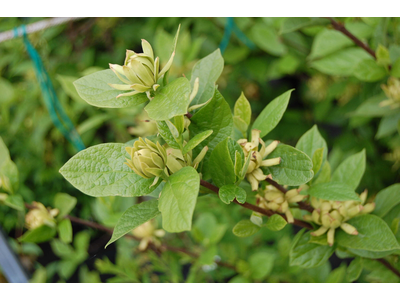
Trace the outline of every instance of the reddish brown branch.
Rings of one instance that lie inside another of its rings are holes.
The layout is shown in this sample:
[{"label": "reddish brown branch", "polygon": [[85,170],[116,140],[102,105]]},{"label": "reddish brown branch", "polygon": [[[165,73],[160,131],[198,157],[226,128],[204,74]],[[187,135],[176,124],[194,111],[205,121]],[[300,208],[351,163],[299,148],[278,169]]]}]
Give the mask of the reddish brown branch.
[{"label": "reddish brown branch", "polygon": [[287,191],[288,190],[281,185],[276,182],[270,178],[267,178],[266,180],[268,183],[272,185],[280,191],[284,193],[284,195]]},{"label": "reddish brown branch", "polygon": [[378,261],[382,264],[388,269],[392,272],[397,276],[400,278],[400,272],[392,266],[389,262],[382,258],[376,260]]},{"label": "reddish brown branch", "polygon": [[[63,218],[68,218],[71,222],[89,227],[95,229],[108,233],[111,236],[113,232],[113,229],[107,227],[100,224],[94,222],[81,219],[73,216],[68,215]],[[166,250],[174,252],[178,252],[183,253],[197,259],[199,255],[186,249],[172,246],[168,245],[164,243],[158,247],[154,243],[150,243],[148,247],[157,253],[160,253],[160,251],[166,251]],[[225,267],[236,270],[235,266],[229,264],[224,262],[216,262],[217,265]],[[131,234],[127,234],[123,236],[126,238],[133,239],[139,241],[140,239]],[[25,203],[25,207],[29,209],[35,209],[35,206],[27,203]]]},{"label": "reddish brown branch", "polygon": [[355,36],[350,32],[347,30],[343,24],[339,23],[332,18],[331,17],[327,17],[327,19],[329,19],[334,29],[341,32],[348,37],[357,45],[362,48],[366,51],[375,59],[376,59],[375,51],[372,50],[368,45],[364,43]]},{"label": "reddish brown branch", "polygon": [[[271,216],[274,214],[278,214],[277,212],[270,210],[266,210],[262,208],[252,204],[246,202],[242,204],[243,203],[239,203],[236,199],[233,202],[243,207],[267,216]],[[218,194],[219,190],[219,188],[210,183],[206,181],[201,179],[200,184],[210,190]],[[307,228],[312,230],[313,228],[309,223],[299,220],[295,219],[293,224],[302,227]],[[286,216],[279,214],[286,220],[287,220]]]}]

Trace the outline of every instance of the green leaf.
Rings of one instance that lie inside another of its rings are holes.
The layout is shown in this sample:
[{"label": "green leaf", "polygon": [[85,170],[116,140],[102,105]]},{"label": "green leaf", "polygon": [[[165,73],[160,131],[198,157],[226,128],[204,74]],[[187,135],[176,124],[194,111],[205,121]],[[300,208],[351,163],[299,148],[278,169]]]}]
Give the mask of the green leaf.
[{"label": "green leaf", "polygon": [[361,215],[347,221],[348,223],[356,228],[359,234],[357,235],[349,235],[341,230],[338,231],[335,238],[338,244],[343,247],[349,248],[349,250],[363,250],[375,252],[382,252],[400,249],[400,247],[393,233],[387,224],[380,218],[374,215],[367,214],[365,215]]},{"label": "green leaf", "polygon": [[357,195],[354,191],[354,189],[343,183],[339,182],[327,182],[325,183],[321,183],[313,185],[307,190],[300,191],[300,194],[305,195],[309,195],[321,199],[332,201],[348,201],[352,200],[361,202],[360,198]]},{"label": "green leaf", "polygon": [[389,136],[397,132],[397,128],[400,120],[400,112],[393,114],[385,116],[382,118],[379,124],[378,131],[375,137],[377,139],[383,138],[384,137]]},{"label": "green leaf", "polygon": [[201,243],[206,246],[218,243],[226,232],[227,226],[226,224],[218,224],[216,217],[210,212],[205,212],[200,215],[196,220],[193,226],[191,233],[195,240]]},{"label": "green leaf", "polygon": [[375,60],[367,59],[360,61],[355,67],[353,72],[354,76],[363,81],[370,82],[374,82],[379,80],[386,76],[386,70],[383,66],[379,66]]},{"label": "green leaf", "polygon": [[56,234],[56,228],[54,227],[50,227],[46,225],[43,225],[39,227],[29,231],[25,232],[25,234],[18,239],[21,242],[36,243],[40,243],[45,242],[53,238]]},{"label": "green leaf", "polygon": [[8,197],[4,200],[4,204],[16,210],[23,211],[25,210],[25,207],[24,202],[22,196],[17,194],[18,195],[8,195]]},{"label": "green leaf", "polygon": [[191,90],[190,84],[187,78],[182,77],[173,81],[160,90],[158,90],[155,96],[145,108],[147,112],[149,117],[154,120],[169,120],[175,116],[187,114],[186,113],[191,100],[189,98]]},{"label": "green leaf", "polygon": [[194,99],[192,100],[191,105],[196,105],[201,104],[206,102],[213,97],[215,89],[215,83],[220,76],[223,70],[224,65],[224,61],[219,48],[212,53],[197,62],[193,68],[191,78],[191,86],[193,87],[195,79],[199,77],[199,88],[197,93]]},{"label": "green leaf", "polygon": [[277,214],[275,214],[268,218],[268,219],[265,225],[267,228],[273,231],[279,231],[283,229],[286,225],[287,223],[285,219],[281,216]]},{"label": "green leaf", "polygon": [[365,171],[366,161],[366,157],[365,148],[363,150],[353,155],[344,160],[337,168],[334,172],[332,176],[332,181],[344,183],[348,186],[353,189],[353,190],[357,188]]},{"label": "green leaf", "polygon": [[323,158],[324,148],[320,148],[315,151],[313,157],[312,155],[313,170],[314,174],[317,174],[321,167],[323,163]]},{"label": "green leaf", "polygon": [[287,17],[283,22],[281,27],[280,30],[280,34],[283,34],[295,31],[303,28],[306,27],[312,26],[330,24],[329,20],[321,18],[299,17]]},{"label": "green leaf", "polygon": [[0,169],[0,178],[4,178],[1,180],[3,181],[2,186],[5,190],[12,194],[16,192],[18,190],[19,184],[19,174],[18,169],[15,163],[11,160],[6,160],[2,165]]},{"label": "green leaf", "polygon": [[217,89],[211,101],[192,116],[189,128],[191,138],[192,137],[205,131],[212,129],[213,133],[196,147],[193,151],[193,157],[196,157],[204,146],[208,146],[209,149],[203,161],[206,167],[203,167],[203,174],[206,179],[208,175],[204,172],[207,167],[209,157],[216,146],[222,141],[231,135],[233,128],[233,121],[230,107]]},{"label": "green leaf", "polygon": [[328,283],[341,283],[344,281],[346,273],[346,266],[347,265],[343,264],[341,266],[333,270],[329,275],[326,281]]},{"label": "green leaf", "polygon": [[324,161],[326,162],[324,163],[321,170],[320,171],[317,175],[317,177],[314,177],[312,183],[312,185],[328,182],[331,180],[331,170],[330,165],[328,161]]},{"label": "green leaf", "polygon": [[233,184],[228,184],[230,185],[225,185],[220,188],[218,194],[220,198],[225,204],[229,204],[236,198],[237,201],[242,204],[246,202],[246,193],[244,189],[240,187]]},{"label": "green leaf", "polygon": [[57,228],[60,240],[65,243],[67,244],[72,242],[73,234],[71,221],[68,219],[63,219],[63,220],[59,222]]},{"label": "green leaf", "polygon": [[248,124],[238,116],[234,116],[233,119],[234,124],[235,128],[236,129],[240,131],[243,137],[243,138],[247,138],[247,134]]},{"label": "green leaf", "polygon": [[65,216],[69,214],[73,209],[76,206],[77,200],[76,198],[65,193],[60,193],[56,194],[53,201],[55,209],[56,207],[59,211],[58,216],[57,214],[57,219],[61,219]]},{"label": "green leaf", "polygon": [[251,275],[252,278],[256,280],[262,280],[271,273],[271,272],[273,268],[276,257],[274,254],[265,252],[259,252],[252,254],[249,258],[249,264]]},{"label": "green leaf", "polygon": [[119,94],[124,93],[121,91],[113,88],[108,84],[120,84],[122,83],[111,69],[107,70],[99,71],[83,77],[75,81],[74,84],[80,97],[90,104],[97,107],[112,108],[121,108],[133,106],[136,106],[145,102],[148,100],[147,96],[143,93],[138,94],[131,96],[127,96],[116,98]]},{"label": "green leaf", "polygon": [[277,97],[268,104],[263,110],[257,118],[253,124],[252,129],[257,129],[261,131],[260,138],[261,138],[268,134],[271,130],[275,128],[281,119],[287,107],[290,98],[291,92],[295,89],[291,89],[281,95]]},{"label": "green leaf", "polygon": [[[322,57],[336,52],[340,50],[349,46],[354,45],[354,42],[344,34],[336,30],[327,28],[320,31],[314,38],[309,59],[314,59]],[[346,24],[346,28],[352,33],[359,38],[363,39],[368,37],[371,33],[371,27],[362,23],[350,23]]]},{"label": "green leaf", "polygon": [[312,170],[313,167],[311,159],[303,152],[292,147],[287,145],[279,144],[277,148],[267,157],[268,159],[272,158],[281,157],[281,163],[278,165],[265,168],[270,172],[272,176],[275,181],[282,185],[286,185],[297,186],[305,183],[309,181],[313,178],[314,174]]},{"label": "green leaf", "polygon": [[158,199],[153,199],[135,205],[129,208],[123,213],[121,217],[118,221],[115,227],[110,241],[106,244],[105,248],[109,245],[117,240],[137,227],[154,218],[160,214],[160,212],[158,209]]},{"label": "green leaf", "polygon": [[68,96],[79,103],[84,103],[83,99],[80,97],[73,83],[74,81],[78,80],[78,78],[73,76],[69,76],[57,74],[56,78],[59,82],[60,83],[63,90]]},{"label": "green leaf", "polygon": [[250,37],[255,44],[263,50],[272,55],[281,56],[287,52],[287,49],[285,45],[281,40],[275,28],[269,26],[263,23],[259,22],[252,26],[250,32]]},{"label": "green leaf", "polygon": [[129,156],[125,149],[126,145],[119,143],[109,143],[93,146],[81,151],[73,157],[60,169],[60,173],[76,188],[84,193],[94,197],[111,196],[118,196],[129,197],[145,195],[151,193],[158,185],[150,186],[153,182],[154,178],[147,179],[138,175],[124,163]]},{"label": "green leaf", "polygon": [[363,267],[363,258],[361,257],[355,257],[357,258],[353,259],[347,269],[346,276],[346,281],[349,282],[353,282],[357,280],[361,274]]},{"label": "green leaf", "polygon": [[0,170],[1,170],[5,163],[11,160],[8,148],[7,147],[1,137],[0,138]]},{"label": "green leaf", "polygon": [[391,114],[392,112],[391,108],[388,106],[382,107],[381,108],[380,103],[384,100],[388,98],[383,94],[379,94],[370,98],[362,103],[351,116],[375,117],[379,117]]},{"label": "green leaf", "polygon": [[382,218],[383,217],[389,212],[397,205],[400,203],[400,183],[398,183],[390,186],[382,190],[377,194],[374,202],[375,202],[376,206],[373,212],[373,214],[374,214]]},{"label": "green leaf", "polygon": [[231,158],[228,146],[229,138],[228,138],[218,144],[212,152],[209,161],[209,170],[211,174],[211,177],[214,183],[219,187],[221,187],[225,185],[229,185],[235,183],[236,179],[234,168],[234,164]]},{"label": "green leaf", "polygon": [[235,101],[234,110],[234,116],[240,117],[247,125],[250,125],[252,111],[251,113],[251,107],[249,102],[245,96],[243,92],[242,92],[240,96],[236,102]]},{"label": "green leaf", "polygon": [[399,57],[392,66],[391,72],[391,76],[395,77],[400,78],[400,57]]},{"label": "green leaf", "polygon": [[380,44],[377,49],[375,53],[376,53],[376,61],[378,65],[385,67],[385,68],[389,66],[391,62],[389,50],[387,48]]},{"label": "green leaf", "polygon": [[300,236],[298,241],[290,251],[289,257],[291,266],[299,266],[303,268],[312,268],[320,266],[325,263],[334,252],[334,248],[329,246],[325,246],[309,242],[311,237],[310,232],[308,232]]},{"label": "green leaf", "polygon": [[256,225],[249,220],[241,220],[234,226],[233,230],[232,230],[235,235],[239,237],[247,237],[252,235],[256,233],[260,230],[260,227]]},{"label": "green leaf", "polygon": [[180,149],[180,147],[173,136],[166,122],[164,121],[157,121],[157,128],[159,133],[165,141],[169,146],[175,149]]},{"label": "green leaf", "polygon": [[301,136],[296,145],[296,148],[308,155],[311,158],[313,158],[316,151],[321,148],[324,149],[323,154],[322,164],[320,165],[323,165],[326,160],[328,151],[327,143],[318,130],[317,125],[314,125],[313,127]]},{"label": "green leaf", "polygon": [[191,167],[185,167],[180,170],[169,177],[161,193],[159,200],[159,209],[162,215],[162,225],[165,230],[169,232],[179,232],[187,230],[191,230],[191,224],[193,212],[195,207],[200,185],[200,180],[199,175],[195,169]]},{"label": "green leaf", "polygon": [[355,67],[357,66],[359,62],[365,59],[373,59],[365,50],[358,48],[349,48],[336,52],[321,59],[317,60],[311,62],[311,67],[316,69],[321,72],[329,75],[348,76],[352,75]]},{"label": "green leaf", "polygon": [[214,132],[212,130],[208,130],[198,134],[189,140],[189,142],[184,146],[183,150],[183,154],[185,154],[193,149],[202,142]]}]

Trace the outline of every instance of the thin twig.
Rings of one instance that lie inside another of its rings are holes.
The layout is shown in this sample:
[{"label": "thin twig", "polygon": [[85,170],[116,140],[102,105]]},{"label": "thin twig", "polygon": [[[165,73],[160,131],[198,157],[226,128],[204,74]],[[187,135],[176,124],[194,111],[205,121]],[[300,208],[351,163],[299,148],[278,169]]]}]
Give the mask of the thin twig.
[{"label": "thin twig", "polygon": [[[89,221],[72,216],[67,215],[63,218],[69,219],[71,222],[82,225],[102,231],[106,232],[111,236],[113,232],[113,229],[91,221]],[[162,243],[159,247],[153,243],[149,243],[149,248],[157,253],[167,250],[170,251],[183,253],[190,256],[194,258],[198,258],[199,256],[198,254],[190,251],[186,249],[172,246]],[[220,266],[226,267],[231,269],[236,270],[235,266],[229,264],[224,262],[219,261],[215,263]],[[127,234],[123,237],[140,241],[140,239],[135,236],[131,234]],[[35,209],[36,206],[26,203],[25,202],[25,206],[29,209]]]},{"label": "thin twig", "polygon": [[329,19],[334,29],[341,32],[352,40],[355,44],[359,46],[369,53],[375,60],[376,58],[375,51],[372,50],[368,45],[364,43],[350,32],[347,30],[343,24],[339,23],[336,21],[331,17],[327,17],[327,19]]},{"label": "thin twig", "polygon": [[287,189],[285,188],[281,185],[276,182],[270,178],[267,178],[266,181],[272,185],[280,191],[285,194],[287,193]]},{"label": "thin twig", "polygon": [[[271,210],[267,210],[255,205],[246,202],[242,204],[243,203],[239,203],[236,199],[233,202],[243,207],[267,216],[271,216],[274,214],[278,214],[277,212]],[[206,181],[201,179],[200,184],[210,190],[218,194],[219,190],[219,188],[210,183]],[[295,219],[293,224],[302,227],[307,228],[312,230],[313,228],[309,223],[299,220]],[[287,222],[287,219],[285,215],[283,215],[279,214],[280,216],[282,216]]]},{"label": "thin twig", "polygon": [[394,273],[394,274],[400,278],[400,272],[392,266],[389,262],[382,258],[376,260],[378,261],[382,264],[388,269]]}]

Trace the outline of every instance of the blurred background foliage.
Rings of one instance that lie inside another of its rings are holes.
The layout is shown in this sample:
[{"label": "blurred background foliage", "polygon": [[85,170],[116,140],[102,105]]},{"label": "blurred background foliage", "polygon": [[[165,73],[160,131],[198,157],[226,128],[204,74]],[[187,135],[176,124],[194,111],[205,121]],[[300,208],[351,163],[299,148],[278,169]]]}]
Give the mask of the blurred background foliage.
[{"label": "blurred background foliage", "polygon": [[[242,90],[251,103],[254,118],[273,98],[294,87],[288,109],[279,125],[268,136],[294,146],[300,136],[316,123],[330,150],[329,159],[332,170],[347,157],[365,148],[367,155],[367,167],[358,192],[367,189],[371,195],[400,180],[399,108],[379,107],[380,101],[387,99],[380,86],[388,81],[389,75],[400,78],[400,18],[337,18],[355,35],[375,50],[382,47],[377,63],[383,70],[373,67],[376,77],[370,78],[356,68],[358,61],[371,57],[340,32],[334,30],[327,19],[315,18],[233,18],[238,30],[232,32],[224,52],[225,68],[217,83],[221,92],[232,107]],[[349,261],[333,257],[330,262],[312,270],[289,266],[288,254],[293,237],[298,228],[290,226],[279,232],[263,230],[253,236],[241,239],[232,234],[232,226],[249,213],[238,207],[228,206],[206,194],[199,198],[195,212],[193,231],[177,234],[167,234],[160,239],[166,244],[187,249],[199,255],[197,259],[180,252],[139,251],[139,241],[122,238],[104,250],[109,234],[73,222],[73,243],[66,243],[57,238],[38,244],[17,241],[24,231],[24,213],[0,204],[0,225],[8,235],[10,243],[34,282],[344,282]],[[109,63],[122,64],[127,48],[141,53],[141,38],[148,40],[162,61],[166,62],[169,55],[162,49],[169,49],[178,25],[182,26],[176,53],[170,76],[189,76],[195,62],[218,48],[223,40],[227,18],[86,18],[30,34],[29,39],[41,56],[62,106],[77,129],[86,147],[107,142],[126,142],[138,136],[147,136],[155,133],[155,124],[148,122],[140,107],[125,109],[104,109],[91,106],[81,99],[72,84],[77,78],[108,67]],[[113,197],[93,198],[83,194],[69,184],[57,171],[76,151],[54,126],[44,104],[33,66],[20,37],[0,43],[0,135],[19,171],[19,192],[27,204],[35,200],[53,208],[57,193],[67,193],[78,200],[71,215],[112,228],[125,209],[143,199]],[[398,281],[392,273],[376,262],[365,260],[360,282]],[[40,20],[40,18],[0,18],[0,32]],[[150,231],[161,228],[159,219],[149,225]],[[220,261],[235,266],[236,270],[214,262]],[[0,274],[0,282],[6,280]]]}]

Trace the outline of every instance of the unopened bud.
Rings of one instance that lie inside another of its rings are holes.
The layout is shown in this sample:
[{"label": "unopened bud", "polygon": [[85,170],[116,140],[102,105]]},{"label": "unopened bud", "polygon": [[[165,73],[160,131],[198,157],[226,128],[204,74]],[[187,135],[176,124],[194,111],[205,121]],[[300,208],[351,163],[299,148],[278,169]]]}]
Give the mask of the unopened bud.
[{"label": "unopened bud", "polygon": [[347,223],[344,223],[340,225],[341,229],[345,231],[347,233],[351,235],[358,235],[358,232],[355,227]]}]

